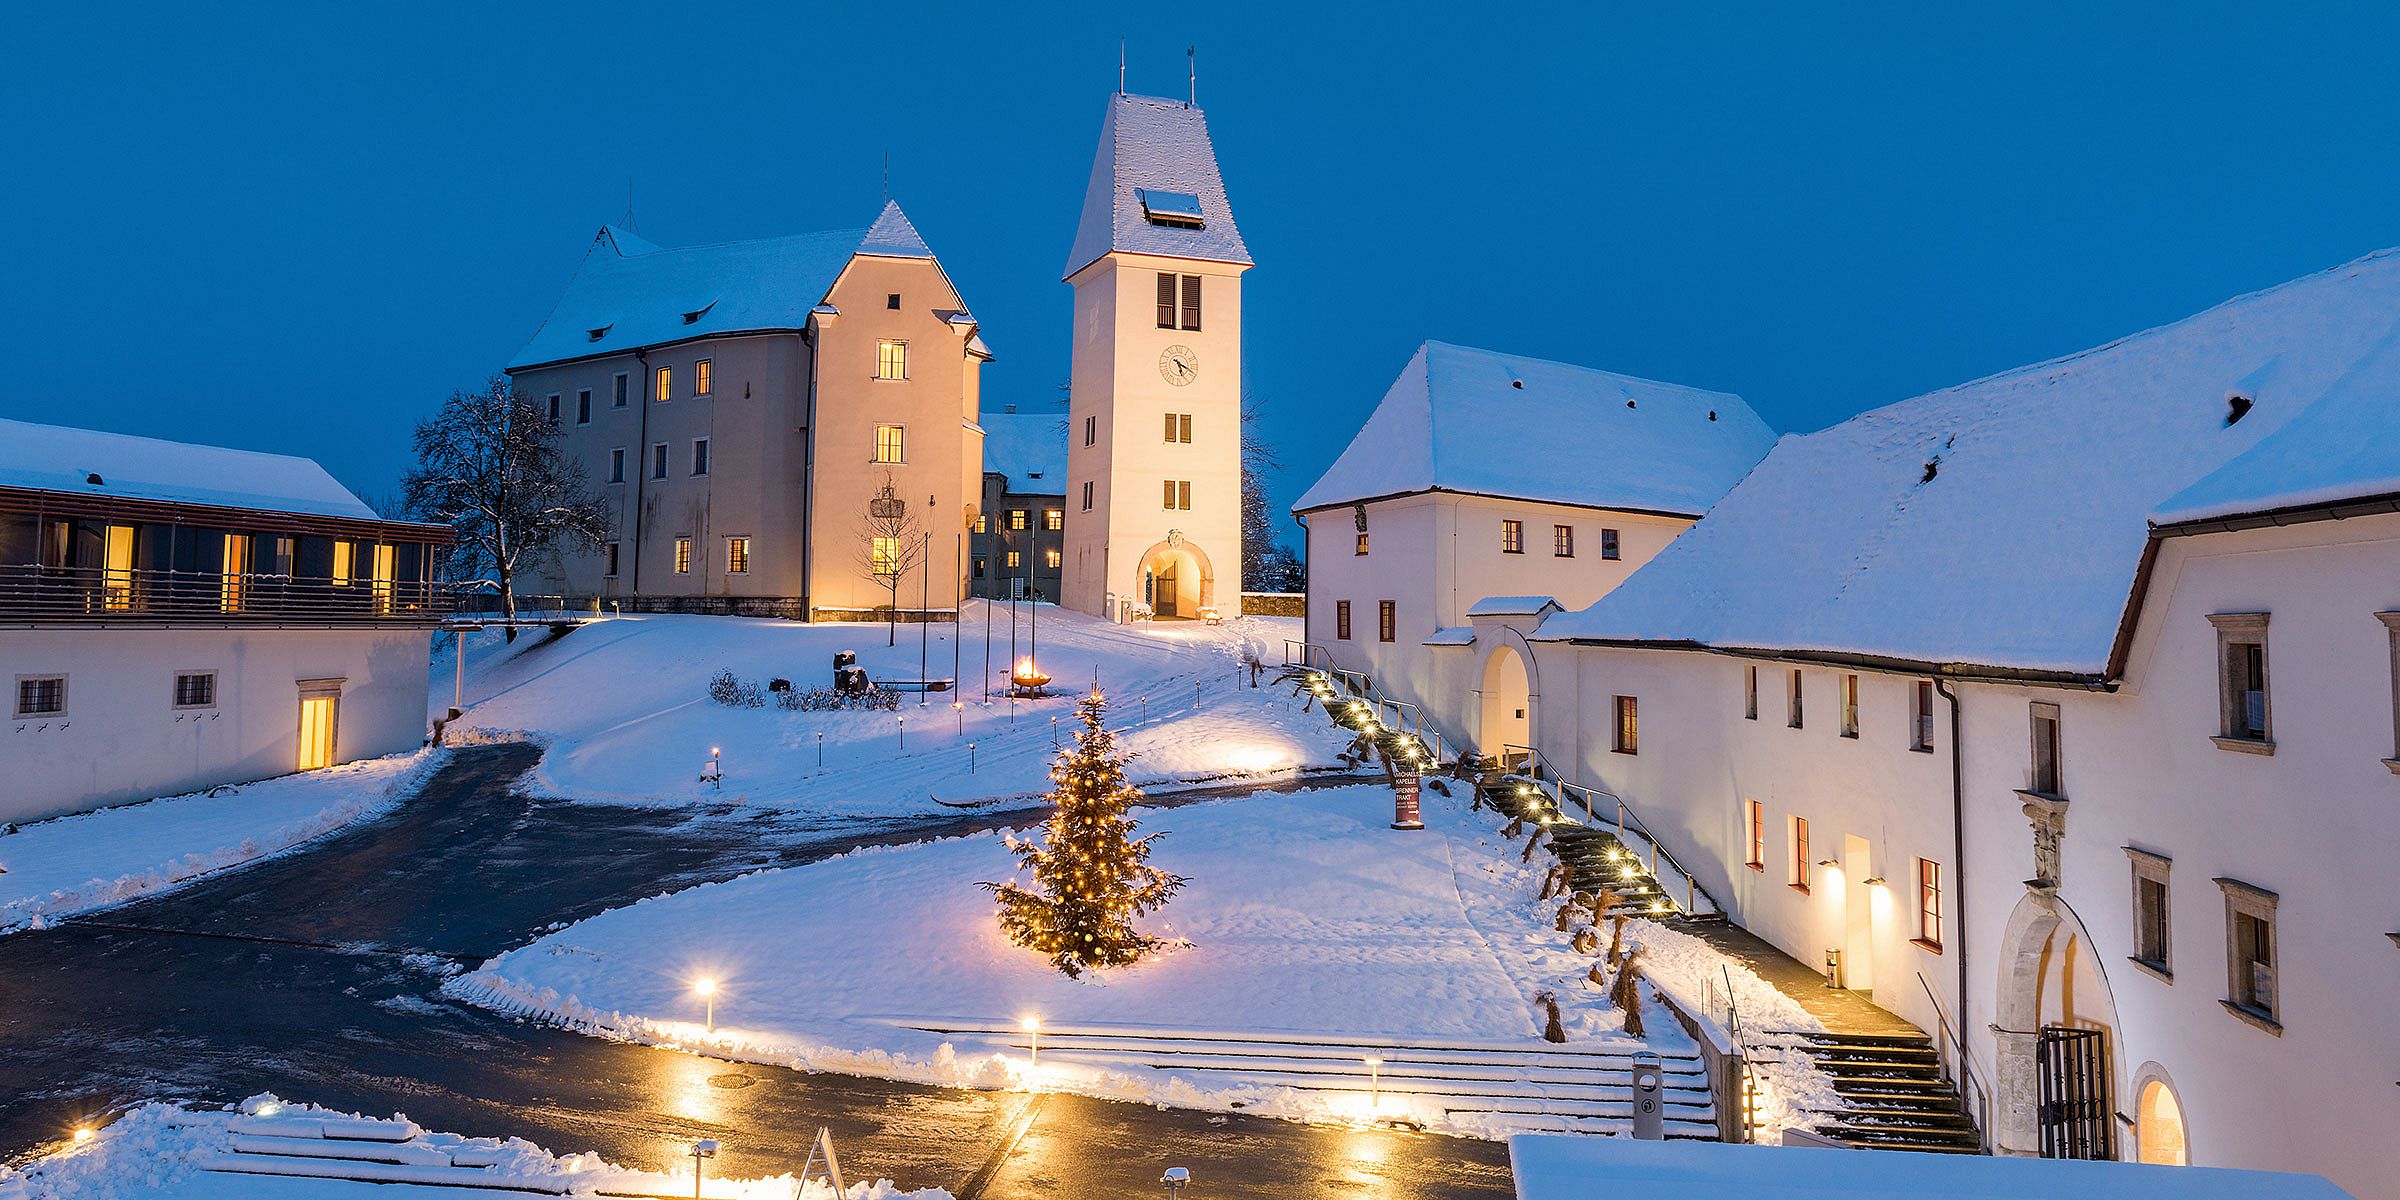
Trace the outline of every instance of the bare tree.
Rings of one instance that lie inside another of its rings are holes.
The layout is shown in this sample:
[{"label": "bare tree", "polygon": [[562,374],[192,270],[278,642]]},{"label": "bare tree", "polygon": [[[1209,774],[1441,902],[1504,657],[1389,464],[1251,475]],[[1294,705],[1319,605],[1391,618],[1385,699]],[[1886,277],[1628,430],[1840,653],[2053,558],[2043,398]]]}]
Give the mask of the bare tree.
[{"label": "bare tree", "polygon": [[924,526],[896,491],[888,473],[879,491],[867,501],[860,529],[855,561],[865,576],[887,590],[887,645],[896,645],[896,615],[903,578],[922,563],[929,543]]},{"label": "bare tree", "polygon": [[559,453],[558,432],[538,406],[515,395],[507,378],[495,375],[480,391],[455,391],[432,417],[418,424],[413,435],[418,463],[402,479],[402,501],[420,519],[451,525],[457,538],[451,553],[451,572],[457,582],[479,582],[497,590],[502,615],[516,614],[514,584],[521,562],[564,545],[580,549],[596,549],[609,535],[614,524],[608,507],[586,487],[580,465]]},{"label": "bare tree", "polygon": [[1257,432],[1262,408],[1255,396],[1245,393],[1242,404],[1241,507],[1242,548],[1241,585],[1247,591],[1280,592],[1295,590],[1301,583],[1298,558],[1276,538],[1278,524],[1268,490],[1271,479],[1282,472],[1284,466],[1276,449]]}]

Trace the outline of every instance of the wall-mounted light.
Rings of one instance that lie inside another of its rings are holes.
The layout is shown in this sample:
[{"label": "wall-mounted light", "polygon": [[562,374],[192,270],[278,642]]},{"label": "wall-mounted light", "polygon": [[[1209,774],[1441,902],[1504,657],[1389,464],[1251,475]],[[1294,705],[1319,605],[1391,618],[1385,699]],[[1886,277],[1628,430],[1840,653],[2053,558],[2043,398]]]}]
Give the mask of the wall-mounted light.
[{"label": "wall-mounted light", "polygon": [[1885,885],[1885,879],[1879,876],[1871,876],[1862,881],[1864,886],[1873,887],[1877,887]]},{"label": "wall-mounted light", "polygon": [[1840,864],[1837,860],[1830,858],[1820,860],[1815,864],[1820,867],[1838,868]]}]

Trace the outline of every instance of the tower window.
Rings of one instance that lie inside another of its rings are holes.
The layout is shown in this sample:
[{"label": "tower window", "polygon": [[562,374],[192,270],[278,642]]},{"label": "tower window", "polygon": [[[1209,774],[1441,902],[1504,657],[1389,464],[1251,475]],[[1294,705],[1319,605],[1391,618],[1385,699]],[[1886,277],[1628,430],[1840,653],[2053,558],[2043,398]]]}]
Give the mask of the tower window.
[{"label": "tower window", "polygon": [[1096,445],[1096,416],[1087,415],[1084,425],[1084,445],[1091,446]]},{"label": "tower window", "polygon": [[1094,482],[1086,480],[1082,483],[1081,506],[1084,511],[1091,511],[1094,506]]},{"label": "tower window", "polygon": [[1191,481],[1164,480],[1164,510],[1191,510]]},{"label": "tower window", "polygon": [[1160,273],[1156,278],[1157,290],[1156,321],[1158,329],[1173,329],[1177,327],[1178,311],[1178,293],[1177,276],[1170,273]]},{"label": "tower window", "polygon": [[874,462],[882,464],[900,464],[905,462],[905,426],[885,424],[875,426]]},{"label": "tower window", "polygon": [[1199,331],[1202,327],[1201,321],[1202,305],[1202,277],[1194,275],[1184,275],[1182,279],[1181,329],[1189,331]]},{"label": "tower window", "polygon": [[902,340],[883,340],[878,343],[877,379],[898,381],[907,379],[907,343]]},{"label": "tower window", "polygon": [[1164,415],[1164,442],[1187,444],[1192,443],[1192,414],[1183,414],[1169,413]]},{"label": "tower window", "polygon": [[1195,194],[1151,189],[1136,189],[1136,194],[1143,208],[1145,219],[1151,224],[1170,227],[1195,229],[1204,228],[1205,224],[1199,198]]}]

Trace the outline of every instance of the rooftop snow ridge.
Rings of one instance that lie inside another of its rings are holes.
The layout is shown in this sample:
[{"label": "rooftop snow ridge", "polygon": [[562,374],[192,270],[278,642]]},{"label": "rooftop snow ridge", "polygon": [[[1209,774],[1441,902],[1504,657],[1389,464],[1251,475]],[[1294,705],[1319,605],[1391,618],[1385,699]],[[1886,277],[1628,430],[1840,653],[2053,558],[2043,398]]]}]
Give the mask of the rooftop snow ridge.
[{"label": "rooftop snow ridge", "polygon": [[90,496],[112,496],[252,510],[377,520],[377,514],[311,459],[78,428],[0,419],[0,485]]},{"label": "rooftop snow ridge", "polygon": [[1740,397],[1561,363],[1431,341],[1421,345],[1345,451],[1294,507],[1296,512],[1432,491],[1447,491],[1579,506],[1698,516],[1768,452],[1775,436]]},{"label": "rooftop snow ridge", "polygon": [[[2400,388],[2400,257],[2392,250],[2227,301],[2199,314],[2085,350],[1877,408],[1813,434],[1785,439],[1699,522],[1610,594],[1584,610],[1550,618],[1537,638],[1703,643],[1727,648],[1876,657],[1911,663],[2097,678],[2106,674],[2151,520],[2362,489],[2400,490],[2399,408],[2389,401]],[[2227,392],[2248,392],[2252,410],[2228,424]]]}]

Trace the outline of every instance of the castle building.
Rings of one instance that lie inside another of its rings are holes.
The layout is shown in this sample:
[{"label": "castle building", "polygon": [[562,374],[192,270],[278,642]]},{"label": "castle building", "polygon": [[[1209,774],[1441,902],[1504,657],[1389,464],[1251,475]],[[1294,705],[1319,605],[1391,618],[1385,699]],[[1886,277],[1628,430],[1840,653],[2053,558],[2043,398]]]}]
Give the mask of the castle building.
[{"label": "castle building", "polygon": [[1183,102],[1117,93],[1111,97],[1065,278],[1074,288],[1063,603],[1109,620],[1237,615],[1240,609],[1241,283],[1253,261],[1236,227],[1202,110]]},{"label": "castle building", "polygon": [[1020,412],[1012,405],[986,417],[981,508],[971,523],[969,595],[983,598],[1058,601],[1067,521],[1065,488],[1066,414],[1057,410]]},{"label": "castle building", "polygon": [[954,612],[967,575],[963,543],[982,491],[979,368],[990,356],[964,303],[933,253],[897,205],[887,203],[872,227],[676,249],[659,248],[620,228],[602,228],[551,316],[507,367],[517,393],[542,406],[562,432],[565,451],[616,511],[616,537],[593,553],[567,552],[535,573],[536,587],[584,602],[595,598],[628,611],[684,611],[819,619],[870,616],[886,606]]}]

